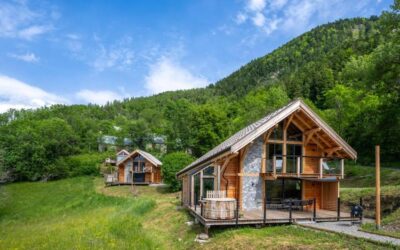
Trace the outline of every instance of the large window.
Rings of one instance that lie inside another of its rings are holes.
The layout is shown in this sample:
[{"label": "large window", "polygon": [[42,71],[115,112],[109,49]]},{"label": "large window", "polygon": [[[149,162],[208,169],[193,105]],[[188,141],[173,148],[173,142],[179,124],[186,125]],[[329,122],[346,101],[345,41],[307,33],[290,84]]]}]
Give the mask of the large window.
[{"label": "large window", "polygon": [[[273,172],[273,159],[275,155],[276,161],[276,172],[281,173],[283,169],[285,164],[286,169],[286,173],[297,173],[297,162],[300,161],[300,169],[301,167],[301,161],[297,158],[302,156],[302,143],[303,135],[301,130],[291,123],[288,127],[286,131],[286,144],[284,138],[283,124],[281,121],[278,125],[269,136],[267,146],[266,144],[267,155],[266,164],[267,168],[267,172]],[[286,164],[284,163],[284,159],[286,159]],[[284,153],[284,149],[286,149],[286,153]]]},{"label": "large window", "polygon": [[273,144],[266,144],[268,145],[267,149],[268,153],[267,164],[267,170],[268,172],[272,172],[273,168],[273,156],[276,156],[276,170],[277,172],[281,172],[282,170],[282,162],[283,144],[279,144],[275,143]]},{"label": "large window", "polygon": [[145,158],[143,156],[139,155],[134,158],[133,168],[134,166],[134,172],[138,173],[140,172],[144,172],[145,164]]},{"label": "large window", "polygon": [[301,173],[302,162],[300,157],[302,156],[302,145],[294,144],[287,144],[287,158],[286,169],[287,173],[296,173],[297,171],[297,162],[300,161],[299,163],[300,165],[300,171]]},{"label": "large window", "polygon": [[194,200],[194,202],[197,206],[199,203],[200,198],[201,200],[200,193],[200,173],[199,173],[195,175],[194,176],[194,198],[193,196]]},{"label": "large window", "polygon": [[270,181],[266,181],[266,196],[267,202],[272,203],[279,203],[286,199],[296,199],[300,200],[302,198],[301,195],[301,180],[291,179],[276,179],[278,180]]},{"label": "large window", "polygon": [[287,141],[302,141],[302,134],[301,130],[296,127],[292,122],[288,127],[287,130]]},{"label": "large window", "polygon": [[203,188],[202,193],[203,197],[206,197],[207,193],[207,191],[213,191],[214,189],[214,182],[215,177],[214,173],[215,169],[213,166],[209,166],[203,170]]}]

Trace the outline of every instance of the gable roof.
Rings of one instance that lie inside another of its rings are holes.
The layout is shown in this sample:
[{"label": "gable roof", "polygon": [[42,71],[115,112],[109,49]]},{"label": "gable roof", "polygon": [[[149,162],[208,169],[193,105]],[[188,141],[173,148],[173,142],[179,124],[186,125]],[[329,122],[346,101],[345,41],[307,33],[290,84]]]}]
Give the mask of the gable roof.
[{"label": "gable roof", "polygon": [[187,171],[200,165],[226,152],[233,153],[237,152],[278,123],[283,120],[298,109],[302,109],[318,126],[342,147],[344,151],[350,155],[352,159],[357,159],[357,152],[346,142],[308,106],[300,99],[296,99],[279,109],[270,113],[266,116],[242,129],[220,144],[205,154],[183,169],[176,174],[179,176]]},{"label": "gable roof", "polygon": [[127,155],[129,155],[129,152],[127,150],[123,149],[121,150],[117,153],[117,155],[121,155],[123,153]]},{"label": "gable roof", "polygon": [[157,166],[161,166],[162,165],[161,161],[159,161],[156,157],[149,153],[142,150],[136,149],[119,162],[116,164],[119,165],[123,163],[132,156],[136,154],[139,154],[149,161],[153,164]]}]

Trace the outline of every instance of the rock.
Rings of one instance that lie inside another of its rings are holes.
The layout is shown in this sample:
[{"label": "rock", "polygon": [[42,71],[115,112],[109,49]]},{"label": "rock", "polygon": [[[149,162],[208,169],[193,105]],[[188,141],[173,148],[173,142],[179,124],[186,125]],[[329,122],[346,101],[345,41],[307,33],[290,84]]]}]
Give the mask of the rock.
[{"label": "rock", "polygon": [[204,233],[200,233],[202,234],[198,234],[196,237],[195,242],[197,242],[201,244],[208,242],[210,241],[208,240],[210,240],[208,235]]},{"label": "rock", "polygon": [[198,239],[203,240],[208,240],[209,238],[210,237],[206,234],[204,233],[200,233],[202,234],[197,235]]},{"label": "rock", "polygon": [[185,223],[189,226],[191,226],[195,223],[193,221],[189,221]]}]

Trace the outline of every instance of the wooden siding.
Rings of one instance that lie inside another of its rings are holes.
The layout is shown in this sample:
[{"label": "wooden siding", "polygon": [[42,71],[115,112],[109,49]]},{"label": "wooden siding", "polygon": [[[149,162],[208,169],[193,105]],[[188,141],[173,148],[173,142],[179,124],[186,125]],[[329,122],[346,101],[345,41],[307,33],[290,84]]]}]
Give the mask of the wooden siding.
[{"label": "wooden siding", "polygon": [[124,165],[120,165],[118,168],[118,181],[121,183],[125,182],[124,181],[124,169],[125,165],[123,164]]},{"label": "wooden siding", "polygon": [[334,211],[337,209],[338,188],[338,182],[331,182],[329,183],[322,183],[322,209]]},{"label": "wooden siding", "polygon": [[[226,169],[225,169],[223,177],[221,179],[221,190],[226,190],[227,192],[227,197],[234,198],[236,198],[237,193],[236,192],[238,183],[237,182],[237,177],[239,166],[239,156],[232,158],[227,165]],[[228,182],[225,181],[227,180]]]},{"label": "wooden siding", "polygon": [[190,201],[190,193],[189,178],[188,176],[184,176],[182,179],[182,200],[185,205],[189,205]]},{"label": "wooden siding", "polygon": [[321,150],[318,150],[317,145],[313,144],[309,144],[304,147],[305,149],[305,155],[311,157],[306,157],[304,158],[304,162],[303,173],[308,174],[319,173],[319,158],[311,158],[314,157],[318,157],[322,156],[322,154]]},{"label": "wooden siding", "polygon": [[[322,186],[320,182],[304,181],[303,180],[302,193],[303,199],[312,199],[316,198],[316,202],[317,206],[316,207],[317,209],[321,209],[321,186]],[[310,206],[310,207],[306,209],[312,209],[312,206]]]}]

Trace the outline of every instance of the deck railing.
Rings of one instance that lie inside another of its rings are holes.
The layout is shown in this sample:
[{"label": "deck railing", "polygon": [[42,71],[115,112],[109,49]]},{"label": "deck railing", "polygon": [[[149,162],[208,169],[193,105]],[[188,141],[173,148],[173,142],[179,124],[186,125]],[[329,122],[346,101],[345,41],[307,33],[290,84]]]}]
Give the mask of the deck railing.
[{"label": "deck railing", "polygon": [[[265,173],[274,176],[282,176],[286,175],[291,176],[315,176],[321,178],[325,176],[337,176],[343,178],[344,176],[344,160],[339,158],[327,157],[301,156],[285,155],[275,155],[270,159],[262,158],[266,163],[266,169]],[[315,163],[314,170],[316,170],[312,172],[304,170],[303,162],[307,159],[312,159]]]}]

